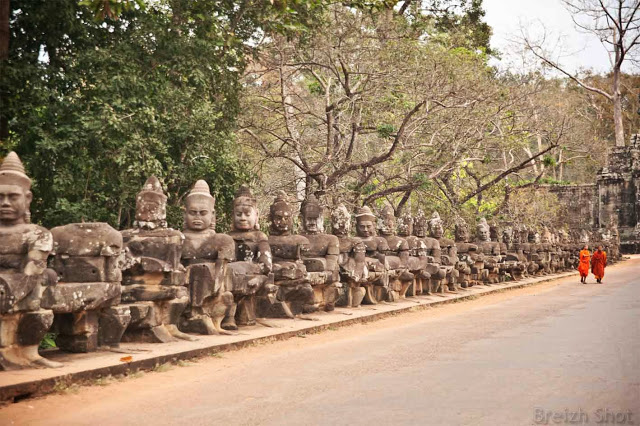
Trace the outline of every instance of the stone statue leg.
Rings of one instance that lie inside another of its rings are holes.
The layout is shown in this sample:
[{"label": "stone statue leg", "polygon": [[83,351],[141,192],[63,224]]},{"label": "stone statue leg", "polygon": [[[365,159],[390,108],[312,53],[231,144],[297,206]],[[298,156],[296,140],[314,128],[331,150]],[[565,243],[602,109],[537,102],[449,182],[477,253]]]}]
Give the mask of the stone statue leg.
[{"label": "stone statue leg", "polygon": [[99,346],[105,346],[114,348],[119,347],[120,342],[125,331],[131,320],[131,314],[129,309],[124,305],[104,309],[100,312],[99,321],[98,342]]},{"label": "stone statue leg", "polygon": [[56,315],[55,322],[55,327],[58,332],[56,339],[56,344],[61,350],[76,353],[86,353],[98,350],[98,341],[99,313],[96,311],[80,311],[82,312],[60,314]]},{"label": "stone statue leg", "polygon": [[362,303],[367,291],[365,287],[360,286],[354,283],[349,286],[349,305],[347,306],[354,307],[359,307]]},{"label": "stone statue leg", "polygon": [[247,295],[240,298],[237,303],[237,311],[235,315],[236,319],[236,323],[239,325],[247,326],[256,324],[256,295]]},{"label": "stone statue leg", "polygon": [[11,370],[42,367],[54,368],[61,367],[61,363],[48,360],[39,355],[38,348],[40,343],[51,326],[54,318],[52,311],[46,310],[32,311],[5,315],[0,318],[0,369],[5,370]]},{"label": "stone statue leg", "polygon": [[188,299],[187,295],[182,297],[162,302],[160,304],[161,323],[165,325],[165,327],[171,336],[181,340],[194,341],[198,339],[193,336],[189,335],[180,331],[177,326],[178,322],[188,303]]},{"label": "stone statue leg", "polygon": [[233,304],[229,305],[225,316],[221,323],[221,328],[225,330],[233,330],[231,331],[239,330],[235,320],[235,317],[237,309],[237,305],[234,300]]}]

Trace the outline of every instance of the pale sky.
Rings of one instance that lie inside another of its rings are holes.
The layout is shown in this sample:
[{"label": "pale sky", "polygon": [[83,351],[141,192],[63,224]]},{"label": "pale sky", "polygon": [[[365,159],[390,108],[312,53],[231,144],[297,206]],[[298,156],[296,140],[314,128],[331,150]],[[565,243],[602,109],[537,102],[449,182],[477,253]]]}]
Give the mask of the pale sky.
[{"label": "pale sky", "polygon": [[[604,72],[610,68],[610,64],[607,52],[598,40],[593,36],[580,33],[574,26],[571,16],[564,8],[559,0],[484,0],[483,4],[486,11],[485,21],[493,28],[492,47],[496,48],[503,53],[503,58],[499,65],[517,69],[518,56],[510,53],[514,50],[511,41],[519,37],[521,25],[526,28],[532,36],[541,36],[544,27],[550,35],[547,39],[549,48],[554,48],[558,54],[562,50],[561,64],[573,72],[581,68],[590,68],[597,72]],[[559,36],[562,40],[558,43]]]}]

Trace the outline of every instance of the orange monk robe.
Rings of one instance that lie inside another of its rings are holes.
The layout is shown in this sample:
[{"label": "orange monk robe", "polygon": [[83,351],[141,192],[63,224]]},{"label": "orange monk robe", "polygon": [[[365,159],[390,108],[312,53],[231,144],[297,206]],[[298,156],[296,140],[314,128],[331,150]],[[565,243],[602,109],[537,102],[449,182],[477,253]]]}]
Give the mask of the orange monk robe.
[{"label": "orange monk robe", "polygon": [[579,262],[578,270],[582,278],[583,277],[587,277],[589,273],[589,267],[591,255],[589,251],[590,250],[583,249],[579,254],[580,264]]},{"label": "orange monk robe", "polygon": [[604,274],[605,267],[607,263],[607,259],[606,252],[602,251],[595,251],[591,259],[591,264],[592,272],[596,279],[600,280],[603,278]]}]

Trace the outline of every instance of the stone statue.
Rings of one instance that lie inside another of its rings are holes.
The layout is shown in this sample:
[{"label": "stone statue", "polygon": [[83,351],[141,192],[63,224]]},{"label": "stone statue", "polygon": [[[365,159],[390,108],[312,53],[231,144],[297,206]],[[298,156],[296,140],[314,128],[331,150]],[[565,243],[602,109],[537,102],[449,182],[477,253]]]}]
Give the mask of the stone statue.
[{"label": "stone statue", "polygon": [[235,240],[236,260],[228,265],[231,272],[232,284],[232,291],[238,310],[230,312],[223,321],[222,328],[228,330],[236,330],[238,325],[256,325],[257,298],[259,296],[268,302],[274,301],[278,289],[273,283],[272,264],[272,255],[267,236],[259,230],[258,220],[259,214],[256,201],[248,186],[242,185],[239,189],[233,202],[233,214],[232,229],[228,234]]},{"label": "stone statue", "polygon": [[379,301],[387,299],[389,287],[388,266],[385,253],[390,251],[387,241],[383,238],[376,235],[376,219],[369,207],[365,206],[357,209],[355,214],[356,220],[356,234],[360,241],[364,244],[366,252],[366,263],[370,278],[376,278],[373,282],[370,281],[365,284],[366,292],[364,301],[371,304],[375,304]]},{"label": "stone statue", "polygon": [[121,293],[123,242],[121,234],[106,223],[76,223],[53,228],[54,247],[52,265],[59,277],[58,285],[52,287],[50,305],[55,315],[53,330],[57,333],[56,344],[60,349],[71,352],[88,352],[97,350],[101,346],[118,347],[123,334],[131,320],[129,307],[120,305]]},{"label": "stone statue", "polygon": [[439,266],[432,257],[427,255],[427,246],[423,239],[413,235],[413,225],[414,219],[409,213],[405,213],[398,219],[397,234],[406,240],[409,246],[409,252],[408,269],[414,276],[413,284],[409,289],[407,294],[413,296],[425,294],[429,291],[429,284],[431,276],[431,272],[438,274],[440,269]]},{"label": "stone statue", "polygon": [[129,304],[132,320],[123,337],[123,341],[156,342],[165,343],[177,339],[194,340],[194,338],[178,330],[179,320],[189,301],[188,291],[185,280],[185,269],[180,262],[184,237],[181,232],[167,227],[166,220],[166,206],[167,198],[158,179],[153,175],[146,182],[136,198],[136,214],[133,229],[122,231],[123,240],[125,248],[125,264],[123,268],[123,280],[122,301]]},{"label": "stone statue", "polygon": [[526,272],[526,258],[516,250],[516,238],[520,238],[515,235],[512,226],[507,226],[502,229],[501,240],[501,254],[503,257],[506,271],[508,272],[512,279],[516,281],[521,280]]},{"label": "stone statue", "polygon": [[530,246],[531,260],[538,265],[537,275],[547,275],[549,272],[549,263],[547,257],[541,244],[541,237],[539,232],[531,227],[528,234],[528,242]]},{"label": "stone statue", "polygon": [[447,268],[442,265],[442,255],[440,246],[437,239],[427,236],[428,230],[428,220],[422,209],[419,209],[414,219],[413,226],[413,234],[425,243],[427,255],[431,257],[437,268],[430,271],[430,275],[429,288],[423,289],[423,294],[444,293],[446,285],[445,281],[447,273]]},{"label": "stone statue", "polygon": [[338,237],[324,232],[324,223],[323,208],[314,195],[309,195],[301,206],[302,234],[309,242],[309,249],[303,258],[304,263],[309,274],[314,293],[316,307],[329,311],[333,310],[339,295],[338,290],[341,286],[340,280],[338,259],[340,255],[340,242]]},{"label": "stone statue", "polygon": [[430,237],[435,239],[438,241],[441,251],[441,264],[445,267],[446,273],[446,283],[450,291],[455,291],[458,289],[457,282],[460,273],[456,267],[458,262],[457,249],[454,241],[444,237],[444,231],[443,222],[438,212],[434,211],[428,223]]},{"label": "stone statue", "polygon": [[470,234],[467,223],[462,218],[458,218],[456,221],[454,236],[455,236],[455,242],[459,260],[459,269],[461,282],[461,286],[464,288],[478,284],[485,279],[484,275],[488,275],[484,268],[483,256],[478,250],[478,246],[470,242]]},{"label": "stone statue", "polygon": [[340,306],[357,307],[361,305],[366,293],[365,285],[371,281],[375,281],[381,278],[385,274],[374,271],[370,272],[367,267],[366,260],[366,247],[359,238],[350,236],[351,224],[351,215],[348,210],[343,204],[339,204],[331,213],[331,220],[332,234],[338,238],[339,246],[339,255],[338,260],[341,282],[344,284],[342,294],[338,302]]},{"label": "stone statue", "polygon": [[386,206],[382,211],[377,223],[378,230],[380,237],[385,239],[389,249],[385,253],[385,259],[388,265],[389,281],[389,291],[387,297],[387,301],[394,301],[401,297],[404,298],[409,288],[413,283],[414,275],[409,271],[408,266],[410,254],[408,242],[403,238],[396,235],[396,224],[394,212],[392,206]]},{"label": "stone statue", "polygon": [[54,314],[49,308],[41,303],[41,296],[47,293],[56,282],[56,274],[46,268],[48,257],[53,248],[53,239],[51,233],[43,227],[29,223],[30,215],[29,209],[32,198],[31,181],[25,173],[23,165],[15,152],[10,152],[0,166],[0,249],[0,369],[9,370],[33,367],[58,367],[62,365],[44,358],[38,354],[38,346],[53,322]]},{"label": "stone statue", "polygon": [[302,235],[293,235],[293,209],[283,191],[279,191],[270,207],[270,234],[268,240],[273,256],[273,271],[275,283],[278,287],[277,300],[264,308],[265,315],[273,317],[288,317],[293,318],[295,314],[316,312],[317,308],[314,302],[314,292],[311,286],[310,278],[303,260],[310,248],[310,241]]},{"label": "stone statue", "polygon": [[491,241],[490,234],[490,228],[485,218],[481,218],[477,225],[476,244],[483,255],[484,269],[489,271],[485,280],[485,284],[493,284],[499,282],[499,265],[500,259],[499,246],[497,246],[495,242]]},{"label": "stone statue", "polygon": [[217,334],[229,334],[221,328],[221,321],[231,312],[235,310],[234,297],[231,291],[232,287],[231,275],[227,265],[235,260],[235,242],[229,235],[215,233],[215,199],[211,194],[208,184],[203,180],[198,180],[185,199],[184,226],[184,241],[182,251],[182,263],[187,269],[187,282],[189,290],[189,305],[179,325],[182,331],[208,335]]},{"label": "stone statue", "polygon": [[540,267],[538,261],[538,257],[535,246],[529,242],[529,231],[526,225],[521,224],[518,229],[519,236],[517,245],[515,244],[517,250],[526,258],[527,264],[527,274],[532,276],[538,273]]}]

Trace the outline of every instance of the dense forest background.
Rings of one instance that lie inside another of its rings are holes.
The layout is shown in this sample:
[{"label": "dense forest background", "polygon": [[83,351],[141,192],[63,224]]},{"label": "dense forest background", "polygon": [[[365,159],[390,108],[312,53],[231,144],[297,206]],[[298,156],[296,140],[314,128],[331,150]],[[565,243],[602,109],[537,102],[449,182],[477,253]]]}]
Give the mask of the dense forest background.
[{"label": "dense forest background", "polygon": [[[471,221],[480,216],[537,223],[554,221],[559,202],[551,195],[534,192],[537,186],[591,183],[605,162],[607,147],[614,146],[613,108],[605,98],[554,72],[543,62],[526,72],[502,71],[489,63],[501,54],[491,47],[491,29],[483,20],[482,0],[366,1],[327,2],[320,0],[134,0],[0,0],[0,158],[13,149],[19,153],[33,181],[32,219],[48,227],[78,221],[105,221],[120,229],[132,226],[136,194],[148,175],[157,174],[169,194],[169,224],[181,227],[183,198],[196,179],[207,179],[217,200],[218,228],[227,230],[232,196],[241,182],[251,183],[264,211],[277,190],[283,189],[299,201],[313,192],[327,205],[392,205],[398,215],[406,209],[438,210],[449,224],[459,215]],[[621,74],[621,91],[625,129],[629,134],[640,129],[637,102],[640,74]],[[610,88],[613,76],[585,72],[580,79],[591,87]]]}]

